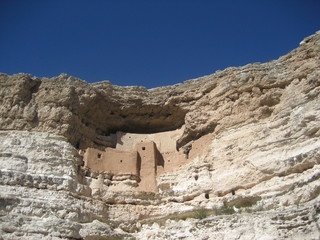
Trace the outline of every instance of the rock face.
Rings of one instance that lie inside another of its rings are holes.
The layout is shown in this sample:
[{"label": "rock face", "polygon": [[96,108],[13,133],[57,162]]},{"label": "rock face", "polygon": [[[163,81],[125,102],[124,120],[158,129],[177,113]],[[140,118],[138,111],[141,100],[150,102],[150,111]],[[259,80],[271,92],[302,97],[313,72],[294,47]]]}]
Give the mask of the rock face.
[{"label": "rock face", "polygon": [[[261,64],[257,63],[225,70],[180,84],[148,90],[142,87],[125,87],[113,86],[108,81],[91,84],[63,74],[54,78],[37,78],[27,74],[0,75],[0,233],[0,239],[218,239],[320,239],[320,233],[320,95],[320,32],[302,41],[298,48],[277,60]],[[96,161],[89,166],[86,157],[91,152],[101,155],[107,148],[112,153],[109,158],[134,162],[132,172],[129,167],[119,168],[114,162],[110,171],[106,161],[101,169]],[[144,172],[143,163],[149,164],[147,156],[141,150],[146,140],[160,152],[162,158],[154,157],[154,172]],[[153,136],[173,136],[170,132],[179,131],[172,139]],[[131,151],[127,158],[122,159],[121,151]],[[134,156],[145,157],[146,161],[139,164],[139,157]],[[143,187],[152,182],[152,189]],[[134,146],[141,146],[134,152]]]}]

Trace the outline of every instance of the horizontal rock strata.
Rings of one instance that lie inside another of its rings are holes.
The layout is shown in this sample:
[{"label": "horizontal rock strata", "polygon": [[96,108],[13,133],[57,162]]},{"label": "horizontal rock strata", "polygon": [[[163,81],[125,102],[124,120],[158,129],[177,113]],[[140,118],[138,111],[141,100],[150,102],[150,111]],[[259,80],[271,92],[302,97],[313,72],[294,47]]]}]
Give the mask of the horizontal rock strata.
[{"label": "horizontal rock strata", "polygon": [[[320,180],[320,32],[302,41],[298,48],[277,60],[231,68],[179,84],[152,89],[114,86],[108,81],[91,84],[64,74],[54,78],[39,78],[26,74],[0,75],[0,239],[207,239],[319,239],[320,235]],[[157,191],[136,191],[141,180],[139,174],[115,174],[90,170],[84,166],[83,152],[89,147],[102,150],[116,147],[110,136],[120,131],[135,134],[148,134],[180,129],[184,129],[176,142],[176,150],[184,153],[189,160],[172,171],[165,171],[155,174]]]}]

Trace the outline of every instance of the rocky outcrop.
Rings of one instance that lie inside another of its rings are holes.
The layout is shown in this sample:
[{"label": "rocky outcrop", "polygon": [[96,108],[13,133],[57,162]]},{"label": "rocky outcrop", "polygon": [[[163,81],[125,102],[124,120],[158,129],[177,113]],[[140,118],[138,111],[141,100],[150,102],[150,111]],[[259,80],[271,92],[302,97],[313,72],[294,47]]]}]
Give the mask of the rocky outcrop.
[{"label": "rocky outcrop", "polygon": [[[320,181],[320,33],[318,33],[303,40],[298,48],[277,60],[261,64],[256,63],[236,68],[230,68],[213,74],[176,85],[152,89],[113,86],[108,81],[91,84],[63,74],[55,78],[37,78],[27,74],[0,75],[0,163],[0,239],[102,239],[122,238],[130,239],[318,239],[320,235],[319,205]],[[188,161],[173,171],[165,171],[156,176],[157,192],[133,191],[140,180],[135,176],[90,171],[84,167],[82,151],[89,147],[100,149],[114,147],[109,135],[118,131],[136,133],[153,133],[177,129],[184,125],[184,131],[177,141],[177,147],[188,156]]]},{"label": "rocky outcrop", "polygon": [[143,87],[125,87],[113,86],[107,81],[91,84],[64,74],[50,79],[44,78],[40,79],[27,74],[20,74],[9,76],[2,74],[0,78],[1,87],[0,98],[1,105],[0,118],[2,129],[31,130],[57,133],[66,137],[75,147],[82,141],[104,145],[102,137],[118,130],[130,132],[156,132],[176,129],[186,123],[186,129],[184,135],[180,140],[180,147],[195,139],[210,132],[220,132],[227,128],[237,125],[265,119],[271,116],[274,110],[281,111],[277,105],[281,102],[292,106],[293,97],[284,98],[293,84],[307,92],[311,91],[318,86],[318,71],[313,71],[319,67],[319,33],[304,40],[300,47],[276,61],[272,61],[264,64],[256,63],[237,68],[230,68],[210,75],[171,86],[157,88],[149,90]]},{"label": "rocky outcrop", "polygon": [[105,136],[118,130],[133,132],[154,132],[174,129],[180,127],[184,122],[185,110],[171,104],[164,105],[164,100],[161,98],[156,98],[143,87],[121,87],[113,86],[108,82],[104,82],[96,84],[90,84],[75,78],[62,74],[58,77],[49,79],[39,79],[26,74],[20,74],[9,76],[2,74],[0,77],[1,88],[0,99],[1,106],[0,115],[0,123],[3,129],[29,130],[55,133],[67,137],[68,141],[78,148],[81,144],[90,145],[97,145],[104,146],[109,144],[103,140]]}]

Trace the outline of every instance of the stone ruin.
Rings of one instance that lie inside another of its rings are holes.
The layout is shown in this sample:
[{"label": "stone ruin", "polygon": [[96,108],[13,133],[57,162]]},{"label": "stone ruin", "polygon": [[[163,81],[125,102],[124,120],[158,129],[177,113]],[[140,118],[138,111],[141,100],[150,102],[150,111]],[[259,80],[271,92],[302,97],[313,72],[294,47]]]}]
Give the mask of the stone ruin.
[{"label": "stone ruin", "polygon": [[176,146],[176,142],[182,134],[184,129],[182,128],[172,131],[149,134],[142,134],[119,132],[109,138],[111,139],[116,148],[108,147],[103,151],[96,148],[86,148],[83,155],[85,167],[89,169],[92,172],[108,173],[114,175],[136,175],[140,181],[136,189],[137,191],[158,192],[156,180],[156,177],[167,172],[173,171],[187,163],[189,159],[187,154],[182,151],[177,150]]}]

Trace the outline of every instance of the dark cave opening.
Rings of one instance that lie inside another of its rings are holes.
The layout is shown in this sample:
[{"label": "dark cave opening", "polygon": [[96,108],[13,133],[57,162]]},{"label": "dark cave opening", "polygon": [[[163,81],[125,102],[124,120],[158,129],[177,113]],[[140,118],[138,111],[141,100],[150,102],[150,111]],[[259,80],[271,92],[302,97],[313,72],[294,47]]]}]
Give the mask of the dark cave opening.
[{"label": "dark cave opening", "polygon": [[205,198],[208,199],[209,199],[209,193],[205,193]]}]

